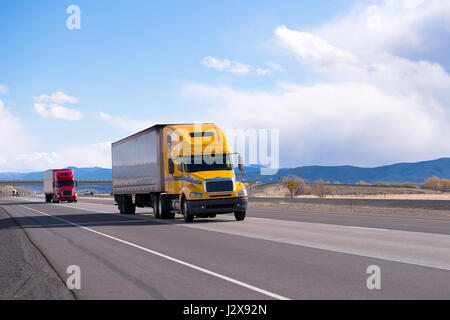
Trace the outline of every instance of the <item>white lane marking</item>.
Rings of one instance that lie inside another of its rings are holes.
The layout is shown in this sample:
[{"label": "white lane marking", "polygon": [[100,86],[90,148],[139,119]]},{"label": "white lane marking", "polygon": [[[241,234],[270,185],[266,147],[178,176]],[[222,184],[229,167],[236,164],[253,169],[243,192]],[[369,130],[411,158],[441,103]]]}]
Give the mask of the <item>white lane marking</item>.
[{"label": "white lane marking", "polygon": [[348,226],[349,228],[356,229],[364,230],[375,231],[388,231],[388,229],[376,228],[365,227],[353,226]]},{"label": "white lane marking", "polygon": [[246,283],[229,277],[209,270],[192,264],[169,256],[158,252],[121,239],[92,229],[69,221],[46,213],[23,205],[18,205],[20,206],[39,213],[49,217],[51,217],[72,225],[73,225],[102,236],[119,242],[147,252],[160,257],[196,270],[221,279],[246,288],[278,300],[290,300],[289,298],[282,296]]}]

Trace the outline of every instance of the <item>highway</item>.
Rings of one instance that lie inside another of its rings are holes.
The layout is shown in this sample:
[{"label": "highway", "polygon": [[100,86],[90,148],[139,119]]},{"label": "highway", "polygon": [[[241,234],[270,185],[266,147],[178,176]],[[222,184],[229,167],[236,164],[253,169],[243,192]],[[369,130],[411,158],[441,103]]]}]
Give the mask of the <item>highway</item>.
[{"label": "highway", "polygon": [[[180,216],[174,220],[154,220],[151,208],[138,209],[136,215],[120,215],[111,200],[82,199],[77,203],[45,204],[40,198],[0,199],[0,205],[25,231],[32,242],[42,253],[64,282],[67,277],[66,268],[71,265],[78,265],[81,271],[81,289],[72,291],[77,299],[391,299],[450,299],[450,217],[391,216],[342,213],[318,213],[268,209],[248,209],[246,221],[236,222],[233,215],[221,215],[214,219],[196,219],[193,224],[185,224]],[[381,273],[381,289],[368,290],[366,283],[368,277],[367,268],[372,265],[379,266]]]}]

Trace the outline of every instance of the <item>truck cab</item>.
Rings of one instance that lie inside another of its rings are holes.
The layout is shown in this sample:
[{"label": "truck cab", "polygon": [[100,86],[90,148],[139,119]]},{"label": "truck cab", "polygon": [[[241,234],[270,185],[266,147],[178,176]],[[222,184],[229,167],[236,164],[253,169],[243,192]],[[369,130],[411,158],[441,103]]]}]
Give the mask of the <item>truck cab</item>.
[{"label": "truck cab", "polygon": [[185,216],[185,220],[192,221],[194,217],[214,217],[219,213],[225,213],[234,212],[237,220],[244,220],[247,206],[247,193],[244,185],[236,179],[232,159],[233,154],[228,145],[221,129],[214,124],[194,125],[182,125],[168,126],[164,128],[164,151],[165,189],[168,194],[176,195],[178,198],[172,199],[174,207],[180,207],[179,211]]}]

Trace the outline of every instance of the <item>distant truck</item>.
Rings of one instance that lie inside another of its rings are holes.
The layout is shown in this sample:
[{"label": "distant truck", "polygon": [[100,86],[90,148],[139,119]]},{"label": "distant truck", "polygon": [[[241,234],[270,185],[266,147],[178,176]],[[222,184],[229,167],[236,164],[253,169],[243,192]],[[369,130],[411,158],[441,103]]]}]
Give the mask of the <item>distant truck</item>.
[{"label": "distant truck", "polygon": [[78,195],[75,189],[76,184],[74,180],[74,175],[72,169],[52,169],[44,172],[44,187],[45,201],[50,202],[57,203],[61,201],[73,202],[77,202]]},{"label": "distant truck", "polygon": [[183,214],[185,222],[193,222],[194,217],[214,217],[218,214],[227,213],[234,213],[235,219],[239,221],[245,219],[248,201],[247,192],[243,183],[236,181],[232,159],[232,154],[222,130],[214,124],[185,124],[181,125],[171,124],[159,124],[123,139],[112,144],[112,163],[113,193],[115,201],[121,214],[135,214],[136,207],[152,207],[156,218],[167,219],[173,219],[176,213]]}]

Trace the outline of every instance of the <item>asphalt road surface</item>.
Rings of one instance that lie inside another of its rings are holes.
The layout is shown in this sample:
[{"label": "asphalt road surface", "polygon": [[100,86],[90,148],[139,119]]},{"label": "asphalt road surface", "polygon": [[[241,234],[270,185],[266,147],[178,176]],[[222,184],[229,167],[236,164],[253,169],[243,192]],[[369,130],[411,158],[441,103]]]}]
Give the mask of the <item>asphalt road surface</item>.
[{"label": "asphalt road surface", "polygon": [[[445,217],[387,216],[341,213],[312,213],[289,210],[249,209],[246,221],[236,222],[233,215],[219,215],[214,219],[196,219],[193,224],[185,224],[180,215],[174,220],[154,220],[151,208],[138,209],[136,215],[121,215],[110,200],[82,200],[75,204],[48,204],[39,199],[20,198],[0,201],[0,205],[27,234],[32,243],[40,250],[64,283],[69,276],[66,269],[73,264],[81,269],[81,289],[72,290],[73,295],[80,299],[450,299],[450,219]],[[368,266],[379,266],[381,289],[368,290]]]}]

